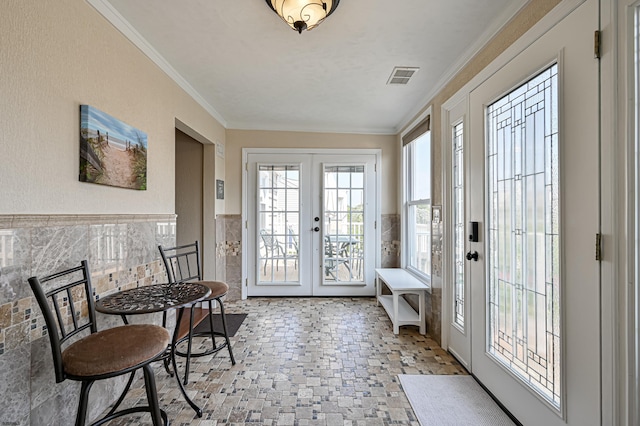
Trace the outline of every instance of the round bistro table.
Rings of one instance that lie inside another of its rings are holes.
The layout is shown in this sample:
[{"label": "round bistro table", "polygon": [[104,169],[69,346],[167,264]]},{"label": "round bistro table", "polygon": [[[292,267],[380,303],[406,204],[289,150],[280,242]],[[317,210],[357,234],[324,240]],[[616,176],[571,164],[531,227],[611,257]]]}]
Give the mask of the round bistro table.
[{"label": "round bistro table", "polygon": [[[98,300],[95,305],[96,311],[106,314],[121,316],[124,323],[128,324],[127,316],[163,312],[166,319],[166,312],[171,309],[178,309],[177,317],[172,339],[165,362],[165,367],[169,373],[166,363],[171,362],[173,369],[173,374],[176,378],[183,396],[187,402],[194,410],[198,417],[202,417],[202,410],[188,395],[177,373],[177,369],[175,353],[178,340],[179,326],[184,313],[184,309],[208,297],[211,291],[208,287],[197,283],[183,282],[172,284],[154,284],[121,291],[104,297]],[[112,410],[117,409],[128,391],[133,381],[134,375],[132,374],[126,387]]]}]

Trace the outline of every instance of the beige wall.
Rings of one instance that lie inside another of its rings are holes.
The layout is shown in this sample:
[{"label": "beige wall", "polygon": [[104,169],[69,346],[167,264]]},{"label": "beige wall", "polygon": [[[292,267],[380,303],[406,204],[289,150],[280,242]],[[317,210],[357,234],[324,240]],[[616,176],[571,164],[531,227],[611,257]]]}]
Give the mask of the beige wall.
[{"label": "beige wall", "polygon": [[459,90],[517,40],[550,11],[562,1],[560,0],[530,0],[514,18],[498,32],[496,36],[488,43],[434,96],[416,116],[417,117],[431,106],[432,150],[433,165],[432,170],[432,201],[434,205],[442,205],[443,190],[442,185],[442,169],[440,159],[442,158],[441,143],[442,139],[441,118],[441,110],[442,104],[459,91]]},{"label": "beige wall", "polygon": [[338,149],[371,148],[382,149],[382,163],[380,167],[382,186],[381,214],[397,214],[396,193],[398,185],[397,149],[395,136],[377,135],[312,133],[269,131],[227,130],[226,139],[226,179],[225,188],[226,214],[241,214],[242,198],[242,148],[334,148]]},{"label": "beige wall", "polygon": [[[2,162],[0,169],[0,214],[38,213],[174,213],[174,131],[176,118],[212,142],[225,142],[225,129],[84,0],[3,0],[0,18],[0,156]],[[79,182],[79,104],[89,104],[147,133],[148,137],[148,189],[142,192]]]}]

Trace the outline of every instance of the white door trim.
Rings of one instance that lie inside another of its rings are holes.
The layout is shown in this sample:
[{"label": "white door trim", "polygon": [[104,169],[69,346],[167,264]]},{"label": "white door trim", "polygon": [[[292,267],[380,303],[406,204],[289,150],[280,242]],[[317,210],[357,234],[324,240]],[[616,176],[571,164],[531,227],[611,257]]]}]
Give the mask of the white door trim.
[{"label": "white door trim", "polygon": [[[619,145],[611,147],[612,163],[618,165],[611,183],[615,206],[627,206],[619,209],[613,219],[616,223],[613,231],[618,243],[613,247],[614,263],[617,267],[615,282],[619,286],[611,286],[609,291],[618,307],[618,327],[612,327],[615,348],[620,348],[614,355],[615,372],[623,372],[616,376],[619,380],[614,383],[613,408],[613,421],[621,425],[637,425],[640,420],[640,403],[638,399],[640,394],[638,361],[640,354],[639,338],[637,332],[640,303],[638,288],[640,253],[637,234],[639,213],[638,207],[640,186],[639,173],[640,169],[637,157],[638,137],[636,129],[639,119],[636,103],[640,96],[640,90],[635,79],[635,12],[640,6],[640,0],[613,1],[612,20],[618,31],[610,40],[613,62],[603,69],[603,97],[608,87],[615,108],[603,121],[611,125],[602,129],[603,140],[620,141]],[[628,237],[636,234],[635,238]]]},{"label": "white door trim", "polygon": [[[248,242],[247,221],[249,220],[248,203],[248,190],[249,186],[248,177],[248,156],[251,154],[303,154],[334,155],[338,154],[351,155],[364,154],[375,155],[376,159],[377,169],[375,174],[376,184],[376,198],[381,201],[382,149],[326,149],[320,148],[316,149],[308,148],[242,148],[242,197],[241,220],[242,227],[241,244],[242,248],[248,247]],[[381,202],[376,202],[374,208],[374,213],[377,226],[375,228],[375,245],[376,249],[374,255],[375,267],[379,267],[381,262]],[[241,267],[242,299],[247,299],[248,267],[248,256],[243,254]]]},{"label": "white door trim", "polygon": [[[454,123],[463,123],[465,194],[465,223],[467,222],[468,210],[467,184],[468,166],[469,98],[466,96],[458,98],[458,102],[451,105],[442,106],[441,111],[443,188],[447,188],[443,193],[444,216],[443,249],[443,278],[441,336],[442,347],[449,350],[463,365],[467,370],[472,371],[471,361],[470,334],[470,279],[467,272],[465,271],[465,330],[463,334],[468,338],[468,352],[465,347],[464,354],[456,353],[452,346],[452,334],[450,328],[453,317],[453,303],[455,296],[455,278],[452,272],[455,260],[454,253],[454,218],[452,166],[453,162],[452,151],[453,138],[452,129]],[[467,262],[465,262],[465,270],[467,269]]]}]

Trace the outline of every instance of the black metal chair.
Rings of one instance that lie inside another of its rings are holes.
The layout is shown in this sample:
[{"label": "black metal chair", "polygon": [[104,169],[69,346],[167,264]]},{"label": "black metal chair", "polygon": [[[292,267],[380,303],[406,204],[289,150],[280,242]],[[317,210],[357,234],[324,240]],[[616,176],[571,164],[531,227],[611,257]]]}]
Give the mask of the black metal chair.
[{"label": "black metal chair", "polygon": [[69,379],[81,382],[80,398],[75,422],[75,426],[85,426],[89,392],[95,381],[132,373],[139,369],[143,369],[148,406],[139,406],[116,411],[123,400],[126,392],[122,394],[120,398],[105,417],[92,424],[99,425],[121,416],[137,412],[149,412],[154,425],[168,424],[166,413],[159,408],[154,373],[150,364],[163,357],[170,341],[169,333],[165,328],[154,325],[126,325],[99,331],[97,329],[93,295],[87,261],[82,261],[80,266],[59,272],[42,278],[32,277],[28,280],[45,320],[51,345],[56,383]]},{"label": "black metal chair", "polygon": [[[191,357],[199,357],[206,356],[216,353],[227,346],[232,365],[236,364],[227,330],[224,306],[222,299],[228,292],[229,288],[226,283],[219,281],[202,281],[200,266],[200,259],[198,241],[190,244],[168,248],[164,248],[160,245],[158,246],[167,274],[170,283],[187,282],[196,282],[211,288],[211,294],[202,302],[208,304],[208,312],[209,330],[194,333],[194,320],[196,307],[192,306],[190,312],[188,334],[177,342],[181,343],[187,340],[187,353],[176,349],[175,353],[186,358],[184,385],[188,383],[189,370]],[[211,337],[212,343],[212,348],[202,352],[192,353],[192,345],[193,337]],[[217,302],[220,307],[220,315],[223,331],[219,332],[214,330],[213,313],[213,301]],[[225,342],[220,345],[216,344],[215,336],[224,337]],[[181,325],[176,323],[176,327]]]}]

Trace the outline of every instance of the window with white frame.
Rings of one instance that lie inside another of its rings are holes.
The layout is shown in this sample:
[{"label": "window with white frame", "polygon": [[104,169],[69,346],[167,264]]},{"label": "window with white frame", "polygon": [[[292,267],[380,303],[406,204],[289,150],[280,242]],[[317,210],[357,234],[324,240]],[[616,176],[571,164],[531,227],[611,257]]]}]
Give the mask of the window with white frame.
[{"label": "window with white frame", "polygon": [[404,233],[404,267],[414,273],[429,280],[431,273],[431,144],[429,126],[429,117],[419,124],[411,131],[403,137],[403,155],[405,190],[403,211]]}]

